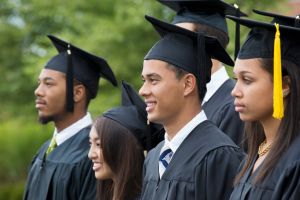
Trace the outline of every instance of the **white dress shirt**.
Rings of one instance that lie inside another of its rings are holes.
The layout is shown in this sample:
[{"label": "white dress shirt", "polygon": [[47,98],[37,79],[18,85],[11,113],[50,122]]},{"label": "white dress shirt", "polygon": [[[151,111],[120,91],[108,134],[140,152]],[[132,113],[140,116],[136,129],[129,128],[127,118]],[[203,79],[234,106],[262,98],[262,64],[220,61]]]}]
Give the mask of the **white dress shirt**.
[{"label": "white dress shirt", "polygon": [[[198,114],[190,121],[180,130],[177,133],[170,141],[166,132],[165,135],[165,141],[164,146],[166,146],[170,148],[172,150],[173,154],[174,155],[176,151],[181,144],[185,139],[191,132],[195,127],[204,121],[208,119],[207,118],[203,110]],[[161,148],[164,149],[164,148],[165,147]],[[162,153],[161,151],[160,153]]]},{"label": "white dress shirt", "polygon": [[202,105],[210,99],[214,94],[222,85],[225,82],[229,79],[229,77],[226,70],[224,66],[221,67],[221,68],[216,71],[216,72],[212,74],[210,82],[206,84],[207,88],[207,91],[204,98],[202,102]]},{"label": "white dress shirt", "polygon": [[92,124],[93,121],[92,120],[90,113],[87,113],[84,117],[79,120],[68,127],[64,129],[58,133],[57,134],[57,130],[55,127],[54,134],[53,133],[54,137],[56,134],[56,142],[58,147],[60,145],[68,139],[75,135],[77,133],[82,129]]}]

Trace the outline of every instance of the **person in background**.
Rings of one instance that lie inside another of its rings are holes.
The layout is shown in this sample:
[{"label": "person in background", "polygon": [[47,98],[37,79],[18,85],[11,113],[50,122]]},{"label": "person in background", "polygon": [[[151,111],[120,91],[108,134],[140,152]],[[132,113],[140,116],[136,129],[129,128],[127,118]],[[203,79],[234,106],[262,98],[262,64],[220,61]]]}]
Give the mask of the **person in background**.
[{"label": "person in background", "polygon": [[91,146],[88,156],[92,160],[95,176],[98,180],[98,186],[97,199],[114,200],[134,200],[139,198],[142,186],[142,170],[144,158],[144,150],[149,151],[152,147],[152,145],[156,145],[155,139],[157,135],[160,135],[163,130],[162,126],[152,123],[148,125],[145,110],[145,104],[139,96],[135,92],[131,86],[125,82],[122,82],[122,106],[109,110],[95,120],[90,133],[90,142]]},{"label": "person in background", "polygon": [[39,121],[43,124],[53,122],[55,126],[53,137],[42,145],[33,159],[29,172],[23,199],[27,200],[68,199],[72,200],[77,199],[82,200],[95,199],[96,191],[96,180],[92,168],[92,162],[88,159],[89,143],[88,138],[92,122],[91,115],[87,112],[90,101],[96,97],[99,86],[99,77],[107,78],[116,87],[117,82],[113,73],[107,62],[102,58],[93,55],[75,46],[56,37],[50,35],[49,37],[59,53],[50,59],[41,72],[38,79],[38,85],[35,91],[36,101],[36,108],[38,112]]},{"label": "person in background", "polygon": [[146,16],[147,19],[161,36],[160,40],[153,46],[144,59],[142,74],[143,84],[139,92],[144,98],[147,106],[148,121],[163,124],[165,131],[165,140],[160,143],[147,155],[144,166],[143,186],[141,200],[175,200],[228,199],[232,189],[234,177],[243,155],[241,149],[235,145],[230,138],[209,121],[201,108],[201,103],[206,91],[206,84],[211,72],[211,56],[215,57],[228,65],[233,65],[233,61],[219,43],[217,39],[193,32],[177,26]]},{"label": "person in background", "polygon": [[[228,46],[229,40],[228,30],[225,15],[246,16],[246,14],[242,13],[239,9],[223,1],[218,0],[214,1],[210,0],[159,0],[160,3],[167,6],[176,12],[172,22],[174,24],[192,31],[200,32],[208,36],[216,37],[224,49]],[[229,77],[223,63],[215,58],[212,58],[211,79],[207,86],[207,92],[202,102],[202,107],[208,119],[210,120],[233,140],[238,146],[243,146],[243,140],[242,142],[244,127],[243,122],[241,121],[237,112],[235,111],[233,102],[234,98],[231,96],[231,92],[235,84],[235,81]],[[239,41],[239,27],[236,33],[236,41]],[[238,51],[239,43],[236,43],[236,51]]]},{"label": "person in background", "polygon": [[300,32],[300,28],[297,24],[299,19],[280,15],[272,14],[274,20],[270,23],[228,16],[228,18],[232,19],[247,27],[251,28],[247,38],[240,51],[234,69],[234,73],[238,81],[231,94],[235,97],[235,108],[242,120],[245,121],[245,132],[248,142],[248,155],[244,161],[235,181],[235,186],[231,196],[231,200],[244,199],[256,199],[254,200],[267,199],[278,200],[287,199],[292,200],[300,198],[300,152],[299,148],[300,142],[300,107],[299,103],[300,91],[300,41],[299,36]]}]

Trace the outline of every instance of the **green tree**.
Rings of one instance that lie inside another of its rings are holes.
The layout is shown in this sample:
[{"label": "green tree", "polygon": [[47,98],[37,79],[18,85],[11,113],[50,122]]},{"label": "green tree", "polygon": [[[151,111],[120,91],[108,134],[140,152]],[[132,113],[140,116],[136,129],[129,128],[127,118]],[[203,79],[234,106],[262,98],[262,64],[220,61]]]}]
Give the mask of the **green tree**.
[{"label": "green tree", "polygon": [[[30,160],[42,142],[49,138],[52,132],[52,125],[44,126],[39,125],[36,120],[36,112],[34,108],[34,91],[39,73],[49,58],[57,53],[45,35],[53,34],[106,59],[111,66],[119,81],[125,80],[133,84],[137,90],[141,83],[140,76],[144,55],[159,37],[152,27],[144,18],[145,13],[167,21],[171,19],[174,13],[154,0],[91,0],[87,1],[75,0],[66,1],[54,0],[50,1],[30,0],[0,0],[0,75],[0,98],[2,106],[0,110],[0,199],[19,199],[22,192],[24,182]],[[101,79],[99,95],[96,100],[91,103],[90,110],[94,117],[111,107],[120,104],[120,90],[112,87],[107,81]],[[243,1],[238,0],[241,9],[251,15],[251,9],[256,8],[262,10],[275,10],[279,0],[274,1],[262,0]],[[234,38],[234,24],[228,20],[229,25],[230,37]],[[233,52],[233,40],[232,38],[228,51]],[[242,29],[242,42],[248,29]],[[263,18],[256,15],[250,17]],[[235,2],[230,0],[229,4]]]}]

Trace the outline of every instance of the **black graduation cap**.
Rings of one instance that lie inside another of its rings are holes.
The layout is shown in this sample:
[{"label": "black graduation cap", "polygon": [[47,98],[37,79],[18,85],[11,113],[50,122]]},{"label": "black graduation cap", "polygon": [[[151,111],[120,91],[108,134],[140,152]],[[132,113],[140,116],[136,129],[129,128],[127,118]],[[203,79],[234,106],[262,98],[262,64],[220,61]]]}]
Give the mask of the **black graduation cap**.
[{"label": "black graduation cap", "polygon": [[73,79],[75,79],[82,83],[88,90],[91,98],[95,98],[99,87],[99,80],[101,76],[111,82],[115,86],[117,86],[117,82],[113,72],[109,66],[105,59],[91,54],[75,46],[56,37],[52,35],[48,35],[48,36],[58,51],[60,53],[49,60],[45,67],[46,69],[50,69],[62,72],[66,74],[67,90],[67,111],[73,112],[74,103],[73,100]]},{"label": "black graduation cap", "polygon": [[253,12],[264,16],[273,17],[273,21],[271,22],[275,22],[281,24],[295,27],[300,28],[300,14],[294,17],[281,15],[269,12],[263,11],[261,11],[253,9]]},{"label": "black graduation cap", "polygon": [[[215,28],[222,31],[228,35],[227,25],[225,15],[231,15],[239,17],[242,16],[247,16],[245,13],[241,12],[236,4],[232,5],[220,0],[159,0],[159,2],[167,6],[173,10],[177,13],[172,22],[174,24],[185,22],[189,22],[199,24],[204,24]],[[236,23],[235,44],[235,59],[239,50],[240,42],[239,43],[240,37],[240,29],[238,23]]]},{"label": "black graduation cap", "polygon": [[[244,59],[255,58],[273,58],[274,50],[274,41],[276,29],[274,23],[270,22],[264,22],[252,20],[251,19],[239,18],[232,16],[227,16],[227,18],[237,21],[242,25],[249,27],[251,30],[247,37],[247,38],[241,49],[239,53],[238,58]],[[297,28],[292,26],[284,25],[279,23],[280,36],[281,44],[281,58],[288,60],[294,63],[300,67],[300,48],[299,44],[300,40],[299,36],[300,32],[300,28]]]},{"label": "black graduation cap", "polygon": [[[274,61],[274,93],[273,91],[274,99],[274,110],[273,117],[281,119],[283,116],[283,107],[281,79],[281,60],[287,60],[293,63],[298,66],[300,66],[300,28],[296,28],[292,26],[284,25],[272,22],[270,23],[235,17],[233,16],[227,16],[228,18],[238,22],[243,25],[251,28],[246,40],[241,49],[238,55],[238,59],[265,58],[272,58]],[[280,105],[276,103],[276,102],[280,102]],[[276,111],[280,110],[280,112]]]},{"label": "black graduation cap", "polygon": [[147,60],[153,59],[160,60],[167,62],[171,64],[195,75],[198,80],[198,88],[200,92],[200,97],[204,97],[206,90],[206,83],[210,81],[211,69],[212,64],[211,62],[211,58],[215,58],[220,61],[233,67],[234,63],[230,57],[226,52],[217,39],[213,37],[205,36],[203,34],[194,32],[166,22],[164,22],[149,16],[144,16],[153,26],[160,35],[161,39],[152,47],[144,59]]},{"label": "black graduation cap", "polygon": [[160,142],[164,139],[164,131],[163,126],[158,124],[152,123],[147,123],[147,119],[146,104],[129,84],[122,80],[122,106],[112,109],[104,113],[103,116],[111,119],[119,123],[129,129],[134,136],[136,137],[144,149],[148,151],[154,147]]}]

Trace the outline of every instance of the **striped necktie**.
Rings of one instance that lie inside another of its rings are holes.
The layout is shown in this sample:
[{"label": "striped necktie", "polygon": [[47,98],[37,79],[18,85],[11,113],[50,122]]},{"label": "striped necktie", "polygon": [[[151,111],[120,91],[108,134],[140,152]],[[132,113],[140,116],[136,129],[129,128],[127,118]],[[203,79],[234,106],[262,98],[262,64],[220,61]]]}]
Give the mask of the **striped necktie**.
[{"label": "striped necktie", "polygon": [[171,149],[169,147],[165,146],[162,150],[162,151],[159,158],[159,172],[160,178],[161,178],[166,169],[170,162],[172,157],[173,153]]},{"label": "striped necktie", "polygon": [[57,146],[56,139],[56,135],[54,135],[53,138],[52,138],[48,148],[46,152],[46,156],[48,156],[48,154],[52,152]]}]

